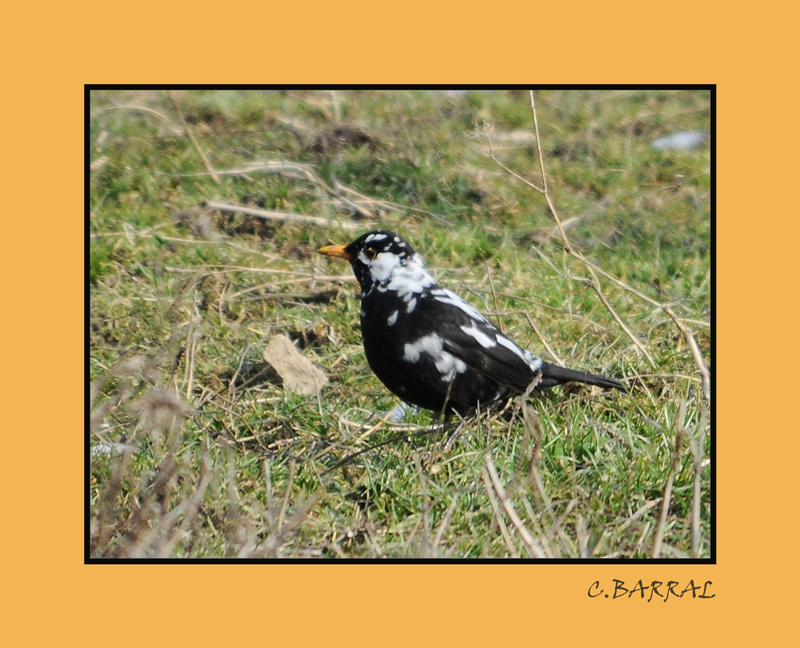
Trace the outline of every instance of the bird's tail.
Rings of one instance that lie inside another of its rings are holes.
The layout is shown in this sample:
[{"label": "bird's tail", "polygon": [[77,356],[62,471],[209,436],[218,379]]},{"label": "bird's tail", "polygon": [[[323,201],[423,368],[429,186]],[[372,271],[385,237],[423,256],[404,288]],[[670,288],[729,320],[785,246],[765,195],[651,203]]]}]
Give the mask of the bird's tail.
[{"label": "bird's tail", "polygon": [[615,389],[627,393],[628,388],[618,381],[604,376],[573,370],[550,363],[544,362],[541,370],[542,374],[540,386],[545,388],[568,382],[578,382],[596,386],[606,389]]}]

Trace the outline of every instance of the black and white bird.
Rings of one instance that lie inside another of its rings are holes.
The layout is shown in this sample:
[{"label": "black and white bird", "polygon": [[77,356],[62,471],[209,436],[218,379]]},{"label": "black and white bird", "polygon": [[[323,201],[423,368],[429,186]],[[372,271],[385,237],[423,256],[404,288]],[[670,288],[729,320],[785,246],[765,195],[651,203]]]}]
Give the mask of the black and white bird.
[{"label": "black and white bird", "polygon": [[405,402],[449,415],[455,412],[462,416],[472,414],[479,407],[484,410],[494,402],[524,393],[534,380],[538,379],[537,390],[572,381],[626,392],[626,388],[618,381],[599,375],[572,370],[546,362],[514,343],[474,307],[453,292],[439,286],[426,269],[422,258],[404,239],[391,231],[375,230],[366,233],[347,245],[334,245],[321,248],[320,254],[349,260],[361,288],[361,324],[363,343],[369,366],[386,387]]}]

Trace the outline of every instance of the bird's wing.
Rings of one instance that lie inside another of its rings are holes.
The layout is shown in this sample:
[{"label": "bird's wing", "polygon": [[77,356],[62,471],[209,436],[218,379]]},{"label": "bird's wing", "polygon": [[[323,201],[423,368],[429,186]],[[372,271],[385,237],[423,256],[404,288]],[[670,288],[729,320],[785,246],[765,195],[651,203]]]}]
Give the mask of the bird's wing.
[{"label": "bird's wing", "polygon": [[[508,347],[515,344],[496,330],[496,335],[489,335],[484,329],[481,334],[486,335],[487,339],[494,340],[496,344],[488,348],[479,343],[472,334],[464,332],[460,329],[447,329],[444,336],[444,348],[462,360],[471,368],[482,373],[492,380],[501,385],[507,385],[523,393],[532,381],[536,369],[519,354]],[[509,346],[502,345],[496,340],[502,340],[507,342]]]},{"label": "bird's wing", "polygon": [[525,391],[531,382],[536,371],[541,367],[542,361],[537,357],[524,350],[501,333],[491,322],[465,301],[450,291],[439,290],[432,292],[433,301],[429,305],[429,315],[437,320],[436,333],[442,337],[444,348],[460,359],[471,368],[482,373],[499,384],[509,386],[521,392]]}]

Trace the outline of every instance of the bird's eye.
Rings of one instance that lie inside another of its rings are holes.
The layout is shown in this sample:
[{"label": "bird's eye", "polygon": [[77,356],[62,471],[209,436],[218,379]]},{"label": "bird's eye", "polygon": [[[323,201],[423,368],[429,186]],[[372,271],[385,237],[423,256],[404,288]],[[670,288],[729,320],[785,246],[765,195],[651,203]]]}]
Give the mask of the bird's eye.
[{"label": "bird's eye", "polygon": [[372,260],[373,259],[377,256],[377,251],[373,248],[369,247],[371,248],[367,248],[365,252],[368,259]]}]

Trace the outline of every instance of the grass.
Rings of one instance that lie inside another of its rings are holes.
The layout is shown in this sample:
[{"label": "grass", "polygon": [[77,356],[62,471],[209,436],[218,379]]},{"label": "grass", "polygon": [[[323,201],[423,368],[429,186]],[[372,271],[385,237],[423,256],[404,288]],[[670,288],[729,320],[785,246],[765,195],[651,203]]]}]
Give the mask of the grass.
[{"label": "grass", "polygon": [[[710,361],[711,278],[710,151],[654,151],[648,143],[672,132],[710,128],[710,96],[704,91],[626,91],[539,91],[536,106],[549,192],[575,254],[567,253],[544,196],[506,172],[494,159],[536,184],[541,183],[529,96],[523,92],[345,91],[192,91],[183,93],[92,91],[90,105],[90,399],[89,550],[91,557],[284,558],[496,558],[541,556],[563,558],[708,558],[711,550],[710,411],[688,339],[659,304],[666,304],[690,331],[707,366]],[[411,411],[401,423],[378,423],[398,402],[369,371],[361,348],[358,293],[348,265],[316,255],[322,245],[348,242],[374,225],[398,231],[420,251],[439,282],[467,297],[522,346],[569,366],[631,380],[630,396],[614,396],[578,387],[561,388],[468,423],[449,446],[434,414]],[[288,334],[306,357],[325,370],[331,380],[319,395],[306,397],[286,392],[260,356],[271,334]],[[324,219],[330,226],[265,219],[204,208],[211,200]],[[591,273],[580,256],[647,298],[597,274],[604,297],[652,358],[651,364],[590,285]],[[273,165],[236,174],[224,172],[268,161]]]}]

